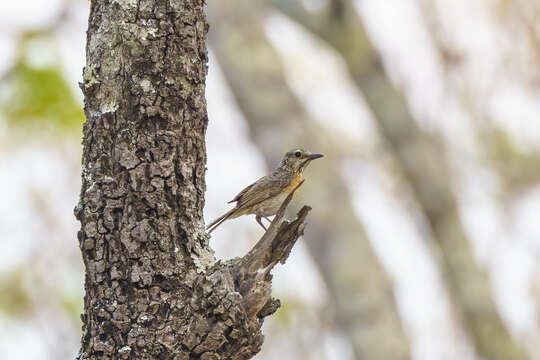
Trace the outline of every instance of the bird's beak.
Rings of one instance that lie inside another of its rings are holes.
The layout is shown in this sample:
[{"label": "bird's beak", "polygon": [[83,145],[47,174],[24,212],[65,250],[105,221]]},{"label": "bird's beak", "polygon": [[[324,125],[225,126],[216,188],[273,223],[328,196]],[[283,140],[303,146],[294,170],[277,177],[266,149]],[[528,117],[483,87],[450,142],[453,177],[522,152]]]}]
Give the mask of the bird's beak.
[{"label": "bird's beak", "polygon": [[309,160],[319,159],[317,158],[321,158],[325,155],[321,154],[311,154],[307,155],[307,157]]}]

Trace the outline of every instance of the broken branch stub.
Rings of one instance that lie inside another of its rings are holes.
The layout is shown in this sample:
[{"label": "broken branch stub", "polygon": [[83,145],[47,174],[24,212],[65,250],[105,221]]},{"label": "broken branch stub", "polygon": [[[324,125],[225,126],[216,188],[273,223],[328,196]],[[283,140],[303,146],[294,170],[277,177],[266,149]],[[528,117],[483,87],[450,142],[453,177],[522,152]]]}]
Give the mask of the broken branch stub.
[{"label": "broken branch stub", "polygon": [[295,219],[291,222],[284,219],[286,209],[296,191],[303,183],[303,181],[296,186],[283,203],[264,235],[250,251],[242,258],[230,264],[232,274],[244,299],[243,303],[248,316],[256,316],[263,317],[273,314],[279,307],[279,300],[271,299],[271,276],[270,271],[279,262],[283,264],[288,257],[292,248],[299,237],[303,235],[307,215],[311,209],[309,206],[304,206],[298,213]]}]

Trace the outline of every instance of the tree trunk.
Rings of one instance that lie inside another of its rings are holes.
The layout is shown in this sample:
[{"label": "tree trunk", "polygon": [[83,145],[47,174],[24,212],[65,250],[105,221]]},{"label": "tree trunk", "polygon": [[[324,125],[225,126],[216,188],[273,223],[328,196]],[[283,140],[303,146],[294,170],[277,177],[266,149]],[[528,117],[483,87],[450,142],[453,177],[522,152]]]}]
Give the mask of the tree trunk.
[{"label": "tree trunk", "polygon": [[251,252],[244,257],[227,263],[215,262],[204,228],[202,214],[205,186],[205,133],[208,120],[204,95],[207,60],[205,41],[207,29],[202,0],[92,0],[87,38],[87,61],[81,86],[85,96],[86,121],[84,127],[81,195],[75,213],[82,225],[78,237],[86,270],[82,344],[78,359],[248,359],[258,352],[263,340],[260,330],[263,319],[279,308],[279,301],[270,298],[270,271],[277,262],[284,262],[296,240],[302,233],[309,208],[304,207],[292,223],[282,220],[287,200],[267,232]]},{"label": "tree trunk", "polygon": [[328,287],[336,322],[351,343],[355,359],[409,359],[408,343],[398,316],[391,283],[374,254],[361,225],[355,217],[345,183],[341,176],[341,163],[335,159],[350,158],[351,154],[342,152],[336,144],[341,140],[333,139],[309,117],[288,86],[278,56],[266,38],[262,29],[262,17],[256,6],[245,0],[215,4],[210,41],[240,107],[248,122],[253,140],[262,151],[269,163],[276,163],[276,146],[287,148],[300,144],[315,152],[323,152],[328,159],[322,167],[309,168],[310,198],[318,206],[313,221],[310,225],[309,240],[305,242]]}]

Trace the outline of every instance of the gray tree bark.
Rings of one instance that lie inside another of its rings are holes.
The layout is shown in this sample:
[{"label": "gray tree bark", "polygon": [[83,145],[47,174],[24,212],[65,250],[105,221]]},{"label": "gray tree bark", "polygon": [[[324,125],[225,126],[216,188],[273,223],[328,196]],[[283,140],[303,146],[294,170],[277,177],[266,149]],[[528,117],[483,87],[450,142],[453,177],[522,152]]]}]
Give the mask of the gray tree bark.
[{"label": "gray tree bark", "polygon": [[92,0],[87,37],[87,61],[81,86],[85,96],[86,121],[84,125],[81,195],[74,212],[82,224],[78,237],[86,272],[82,340],[78,359],[248,359],[258,352],[263,341],[260,329],[264,318],[277,310],[280,302],[270,297],[271,279],[270,271],[277,262],[284,262],[297,238],[302,235],[308,207],[304,207],[293,222],[283,221],[283,214],[290,197],[284,204],[267,232],[250,253],[227,263],[215,262],[204,228],[202,213],[205,187],[205,130],[208,122],[204,95],[207,60],[205,41],[207,29],[202,0]]}]

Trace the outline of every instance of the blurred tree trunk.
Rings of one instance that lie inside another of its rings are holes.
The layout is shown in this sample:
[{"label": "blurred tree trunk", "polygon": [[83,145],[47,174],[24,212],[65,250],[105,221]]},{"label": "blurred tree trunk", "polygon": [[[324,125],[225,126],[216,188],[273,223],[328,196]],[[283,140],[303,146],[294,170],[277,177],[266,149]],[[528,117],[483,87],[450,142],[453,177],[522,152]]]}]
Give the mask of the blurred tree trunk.
[{"label": "blurred tree trunk", "polygon": [[258,352],[263,340],[260,330],[264,317],[278,309],[279,302],[270,298],[270,270],[276,262],[284,261],[296,239],[302,234],[303,222],[309,209],[303,208],[295,222],[282,224],[279,215],[255,248],[245,257],[226,264],[215,262],[204,228],[202,214],[205,186],[205,133],[208,120],[204,95],[207,60],[205,41],[207,27],[202,0],[180,1],[157,0],[123,1],[92,0],[90,12],[87,45],[87,61],[81,86],[84,92],[86,121],[84,127],[81,195],[75,213],[82,224],[78,236],[86,271],[82,343],[78,359],[248,359]]},{"label": "blurred tree trunk", "polygon": [[516,345],[503,324],[495,307],[487,277],[476,262],[460,219],[451,184],[451,174],[446,158],[444,146],[441,140],[419,129],[409,112],[404,98],[393,86],[385,75],[379,57],[368,40],[363,24],[352,2],[344,0],[332,0],[326,10],[314,13],[305,11],[298,1],[272,0],[277,8],[317,36],[324,40],[343,56],[352,77],[362,92],[379,126],[380,131],[399,163],[404,177],[413,189],[417,200],[426,217],[443,256],[441,266],[450,287],[455,305],[472,337],[478,356],[489,359],[526,359],[525,351]]},{"label": "blurred tree trunk", "polygon": [[341,177],[341,163],[334,160],[346,157],[334,141],[322,135],[324,131],[306,113],[287,85],[279,58],[266,39],[262,29],[262,20],[257,8],[248,0],[215,4],[210,13],[213,26],[209,39],[239,105],[249,124],[252,138],[262,151],[269,163],[277,163],[283,151],[297,145],[305,146],[313,151],[325,153],[327,159],[322,166],[310,168],[307,175],[310,191],[308,197],[315,208],[306,243],[327,284],[333,304],[337,323],[351,341],[357,359],[409,359],[409,348],[396,309],[391,283],[375,257],[361,226],[355,217],[345,181]]}]

